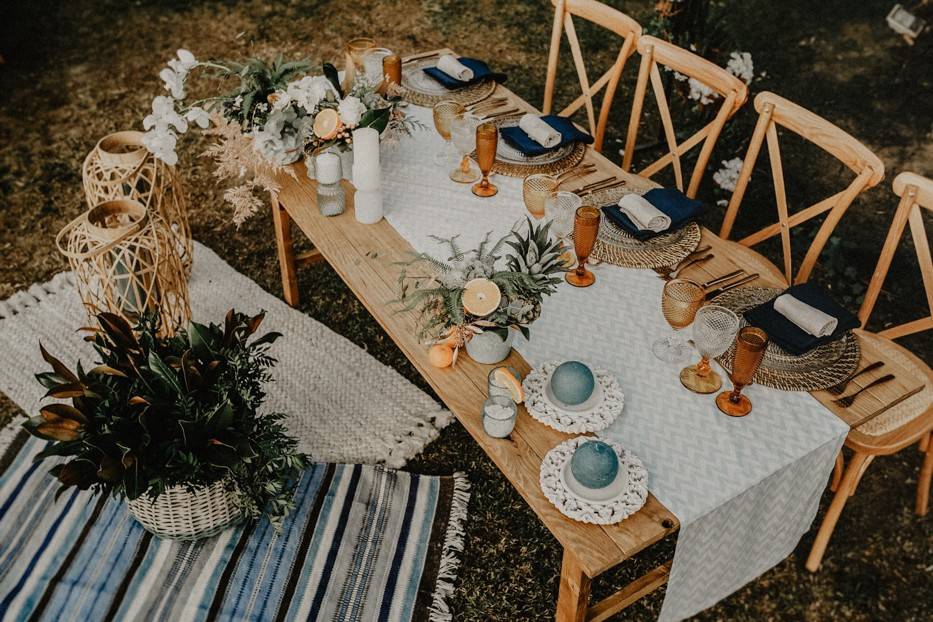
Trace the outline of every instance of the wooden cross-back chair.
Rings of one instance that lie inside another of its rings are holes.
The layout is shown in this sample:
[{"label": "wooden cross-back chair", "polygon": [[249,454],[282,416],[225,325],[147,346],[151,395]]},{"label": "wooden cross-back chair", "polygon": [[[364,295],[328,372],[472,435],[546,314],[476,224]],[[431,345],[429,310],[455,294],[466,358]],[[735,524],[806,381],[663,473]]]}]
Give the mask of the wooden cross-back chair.
[{"label": "wooden cross-back chair", "polygon": [[[747,99],[747,86],[738,78],[710,61],[668,42],[649,36],[643,36],[638,39],[637,49],[641,56],[641,60],[628,128],[622,167],[627,172],[631,170],[648,85],[650,81],[661,119],[667,145],[668,153],[637,173],[648,179],[668,166],[673,166],[676,187],[691,198],[695,197],[713,149],[726,122],[734,115]],[[678,143],[658,64],[702,83],[723,99],[719,111],[709,123],[682,142]],[[702,142],[701,150],[685,191],[681,157]]]},{"label": "wooden cross-back chair", "polygon": [[[841,452],[838,456],[831,486],[835,493],[818,532],[806,563],[807,568],[814,572],[818,569],[833,531],[847,500],[855,491],[865,471],[876,456],[892,454],[916,443],[924,456],[917,484],[915,511],[921,517],[928,512],[931,481],[933,477],[933,369],[919,357],[891,339],[933,329],[933,262],[923,220],[923,209],[933,211],[933,181],[913,173],[902,173],[894,179],[893,187],[900,200],[858,316],[864,328],[874,307],[905,228],[909,222],[923,282],[928,312],[926,317],[874,333],[863,329],[856,330],[863,352],[863,361],[883,360],[885,365],[875,374],[893,373],[896,380],[887,384],[889,394],[883,400],[892,404],[897,396],[911,395],[913,389],[920,388],[919,392],[861,423],[856,421],[844,444],[853,452],[847,467]],[[852,383],[864,385],[876,377],[866,375]]]},{"label": "wooden cross-back chair", "polygon": [[[620,11],[594,0],[552,0],[555,8],[542,111],[546,114],[551,114],[562,31],[566,33],[582,94],[558,114],[568,116],[585,106],[590,133],[594,136],[593,149],[601,151],[611,105],[627,60],[633,54],[642,29],[637,22]],[[578,37],[574,26],[573,15],[599,25],[622,38],[619,52],[612,66],[594,82],[590,83]],[[597,121],[593,100],[601,89],[605,89]]]},{"label": "wooden cross-back chair", "polygon": [[[771,92],[763,92],[756,96],[754,104],[759,117],[719,234],[724,240],[729,238],[763,142],[767,140],[768,153],[771,166],[778,221],[738,241],[740,245],[750,247],[780,234],[783,258],[782,279],[788,283],[801,283],[807,281],[829,237],[852,202],[860,193],[878,184],[884,177],[884,166],[880,159],[859,141],[835,125],[802,107]],[[856,177],[847,187],[831,196],[793,214],[789,214],[777,130],[778,125],[793,132],[826,151],[856,173]],[[825,213],[826,218],[814,237],[796,275],[793,274],[791,228]]]}]

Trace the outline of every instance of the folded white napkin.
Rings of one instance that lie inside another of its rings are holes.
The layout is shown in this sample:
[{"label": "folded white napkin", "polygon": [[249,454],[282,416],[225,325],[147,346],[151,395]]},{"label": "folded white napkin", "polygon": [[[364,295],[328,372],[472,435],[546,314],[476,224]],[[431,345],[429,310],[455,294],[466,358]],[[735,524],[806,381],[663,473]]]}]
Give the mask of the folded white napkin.
[{"label": "folded white napkin", "polygon": [[671,218],[665,214],[640,195],[636,194],[626,194],[618,203],[620,210],[626,215],[639,230],[649,230],[655,232],[667,231],[671,224]]},{"label": "folded white napkin", "polygon": [[562,136],[560,132],[536,115],[530,114],[525,114],[520,119],[518,125],[530,138],[545,148],[553,148],[560,144]]},{"label": "folded white napkin", "polygon": [[788,294],[783,294],[776,298],[773,305],[775,310],[808,334],[818,337],[828,336],[834,332],[839,322],[836,318]]},{"label": "folded white napkin", "polygon": [[474,75],[472,70],[464,65],[455,57],[449,54],[445,54],[440,57],[436,66],[437,68],[453,78],[462,81],[467,81],[472,79]]}]

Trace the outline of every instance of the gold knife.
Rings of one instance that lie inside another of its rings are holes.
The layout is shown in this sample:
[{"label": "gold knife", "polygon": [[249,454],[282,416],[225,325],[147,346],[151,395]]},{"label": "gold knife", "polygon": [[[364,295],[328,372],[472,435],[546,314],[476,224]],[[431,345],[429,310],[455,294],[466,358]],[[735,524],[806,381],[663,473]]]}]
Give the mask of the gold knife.
[{"label": "gold knife", "polygon": [[722,286],[707,292],[706,296],[707,300],[712,300],[717,296],[725,292],[740,286],[752,282],[761,276],[757,273],[754,273],[727,285]]},{"label": "gold knife", "polygon": [[411,55],[404,58],[402,62],[403,64],[415,61],[429,58],[441,55],[436,51],[432,52],[428,52]]},{"label": "gold knife", "polygon": [[857,428],[913,396],[919,393],[924,389],[926,385],[921,385],[908,392],[864,417],[857,423],[850,428],[854,429]]}]

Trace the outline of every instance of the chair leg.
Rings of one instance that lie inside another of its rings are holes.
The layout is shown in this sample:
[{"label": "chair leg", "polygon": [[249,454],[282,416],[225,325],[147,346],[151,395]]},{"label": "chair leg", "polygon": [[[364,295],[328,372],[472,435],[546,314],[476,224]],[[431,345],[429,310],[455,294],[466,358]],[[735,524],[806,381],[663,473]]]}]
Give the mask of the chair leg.
[{"label": "chair leg", "polygon": [[924,459],[918,479],[918,485],[915,510],[917,515],[921,516],[925,516],[928,510],[931,481],[933,478],[933,440],[931,440],[931,433],[928,433],[925,438],[925,442],[920,445],[925,447],[924,452]]},{"label": "chair leg", "polygon": [[870,454],[863,463],[855,480],[849,492],[850,497],[854,494],[862,478],[868,467],[873,460],[875,456]]},{"label": "chair leg", "polygon": [[811,572],[816,572],[819,568],[830,538],[851,492],[854,488],[861,474],[863,465],[870,456],[862,453],[855,453],[848,466],[836,491],[818,532],[805,566]]},{"label": "chair leg", "polygon": [[840,447],[840,450],[836,457],[832,477],[829,488],[832,492],[836,492],[837,490],[843,474],[845,465],[842,449]]}]

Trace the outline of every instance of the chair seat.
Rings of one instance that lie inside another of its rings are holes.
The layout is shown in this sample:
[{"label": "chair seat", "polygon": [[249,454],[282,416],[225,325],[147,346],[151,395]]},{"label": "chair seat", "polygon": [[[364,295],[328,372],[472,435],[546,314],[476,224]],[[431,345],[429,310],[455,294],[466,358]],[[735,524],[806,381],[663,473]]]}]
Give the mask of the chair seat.
[{"label": "chair seat", "polygon": [[752,248],[743,245],[733,240],[724,240],[726,247],[726,251],[736,264],[741,266],[748,272],[757,272],[761,278],[777,283],[784,287],[789,285],[786,278],[781,270],[769,260]]},{"label": "chair seat", "polygon": [[851,431],[847,443],[862,450],[872,453],[889,453],[918,440],[933,427],[933,370],[917,356],[894,341],[865,330],[856,330],[864,349],[887,362],[887,368],[906,384],[913,386],[924,382],[925,386],[922,391]]}]

